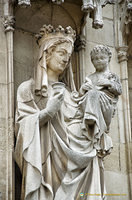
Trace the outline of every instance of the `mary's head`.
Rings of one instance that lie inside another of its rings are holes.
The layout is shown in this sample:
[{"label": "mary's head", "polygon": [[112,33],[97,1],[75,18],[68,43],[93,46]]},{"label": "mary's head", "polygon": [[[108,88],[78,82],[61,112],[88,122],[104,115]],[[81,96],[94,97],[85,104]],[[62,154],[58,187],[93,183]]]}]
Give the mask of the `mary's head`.
[{"label": "mary's head", "polygon": [[48,84],[49,81],[52,82],[60,81],[59,80],[60,77],[65,77],[63,76],[64,72],[66,77],[66,71],[70,71],[69,75],[73,77],[70,64],[70,59],[73,49],[75,37],[75,32],[70,26],[65,29],[60,26],[59,27],[55,29],[50,25],[46,26],[45,24],[40,30],[40,32],[37,36],[38,40],[37,41],[39,45],[40,49],[38,62],[36,80],[36,94],[45,96],[47,90]]}]

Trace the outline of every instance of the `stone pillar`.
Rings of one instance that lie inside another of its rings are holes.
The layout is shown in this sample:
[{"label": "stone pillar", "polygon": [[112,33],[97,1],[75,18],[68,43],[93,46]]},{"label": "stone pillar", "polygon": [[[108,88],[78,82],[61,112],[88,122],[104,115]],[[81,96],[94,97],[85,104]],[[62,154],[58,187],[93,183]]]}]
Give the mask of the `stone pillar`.
[{"label": "stone pillar", "polygon": [[[123,130],[120,130],[121,136],[120,134],[120,139],[123,141],[120,141],[124,143],[126,142],[130,142],[131,138],[131,127],[130,116],[130,112],[129,95],[128,78],[127,60],[127,53],[128,47],[126,46],[122,46],[117,49],[118,55],[118,61],[120,64],[121,79],[122,85],[122,97],[121,95],[122,101],[122,108],[124,119],[124,134],[122,134],[123,132],[122,132]],[[120,127],[122,127],[121,125]]]},{"label": "stone pillar", "polygon": [[122,46],[117,49],[118,55],[118,61],[120,64],[121,79],[122,85],[122,92],[121,101],[120,110],[118,110],[119,118],[120,139],[120,154],[122,158],[123,158],[121,154],[124,154],[125,156],[125,162],[123,165],[123,160],[121,160],[121,165],[123,166],[126,162],[126,168],[128,185],[128,189],[129,193],[127,194],[127,198],[130,199],[131,199],[131,188],[132,184],[131,177],[132,176],[131,171],[132,167],[131,162],[131,140],[131,119],[130,110],[129,95],[128,76],[127,57],[127,53],[128,47],[126,46]]},{"label": "stone pillar", "polygon": [[84,31],[86,30],[84,28],[82,35],[79,35],[78,34],[77,39],[75,43],[75,52],[78,52],[78,55],[79,61],[77,69],[78,67],[77,75],[79,76],[77,77],[79,81],[78,84],[78,88],[79,90],[80,86],[84,80],[86,74],[85,73],[85,54],[84,54],[86,46],[86,39],[84,35],[85,35]]},{"label": "stone pillar", "polygon": [[13,157],[14,139],[14,80],[13,61],[13,39],[14,23],[15,21],[13,16],[6,16],[4,19],[5,35],[6,39],[7,57],[7,75],[6,73],[7,79],[7,106],[6,110],[7,124],[6,128],[7,136],[6,140],[7,142],[7,166],[6,166],[8,170],[7,172],[8,184],[7,182],[8,192],[8,199],[6,196],[6,199],[10,200],[14,199],[13,194],[14,196],[14,187],[13,189],[14,183],[14,171],[13,173],[14,165]]}]

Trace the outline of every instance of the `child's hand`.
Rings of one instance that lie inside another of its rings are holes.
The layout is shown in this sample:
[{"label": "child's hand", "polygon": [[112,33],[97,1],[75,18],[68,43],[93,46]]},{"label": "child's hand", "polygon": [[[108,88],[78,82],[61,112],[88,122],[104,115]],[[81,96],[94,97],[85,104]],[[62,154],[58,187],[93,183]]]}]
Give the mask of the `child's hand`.
[{"label": "child's hand", "polygon": [[80,89],[79,93],[82,95],[84,95],[86,92],[87,91],[93,88],[93,86],[90,82],[86,82],[84,83],[83,83]]},{"label": "child's hand", "polygon": [[88,91],[88,90],[93,88],[92,84],[88,82],[87,82],[82,85],[82,89]]},{"label": "child's hand", "polygon": [[101,79],[103,80],[99,80],[97,83],[97,86],[104,86],[111,87],[112,86],[112,82],[107,79]]}]

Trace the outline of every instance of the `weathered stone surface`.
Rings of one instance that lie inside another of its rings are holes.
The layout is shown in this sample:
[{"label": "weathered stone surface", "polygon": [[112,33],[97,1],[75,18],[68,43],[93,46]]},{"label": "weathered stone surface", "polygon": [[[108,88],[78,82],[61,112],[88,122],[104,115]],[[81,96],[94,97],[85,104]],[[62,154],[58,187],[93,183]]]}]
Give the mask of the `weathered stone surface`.
[{"label": "weathered stone surface", "polygon": [[131,196],[130,191],[128,180],[128,176],[125,174],[109,171],[106,171],[105,173],[105,177],[106,181],[107,193],[110,194],[106,197],[109,199],[116,200],[118,199],[119,200],[124,200],[132,198],[129,196]]},{"label": "weathered stone surface", "polygon": [[2,200],[6,200],[7,199],[6,197],[7,183],[8,185],[7,178],[8,171],[7,164],[7,154],[5,150],[3,151],[4,150],[0,150],[0,188],[2,195]]},{"label": "weathered stone surface", "polygon": [[113,21],[105,19],[104,20],[104,25],[103,29],[98,30],[92,29],[90,28],[92,21],[93,20],[88,20],[87,23],[88,32],[85,34],[87,34],[86,36],[87,40],[91,42],[100,43],[110,46],[114,46],[114,38],[113,25]]},{"label": "weathered stone surface", "polygon": [[103,8],[103,17],[106,17],[107,19],[111,19],[112,21],[113,17],[113,6],[111,5],[107,5],[107,6]]},{"label": "weathered stone surface", "polygon": [[6,128],[7,120],[3,118],[0,118],[0,151],[6,151],[6,147],[7,143],[5,135],[6,135]]}]

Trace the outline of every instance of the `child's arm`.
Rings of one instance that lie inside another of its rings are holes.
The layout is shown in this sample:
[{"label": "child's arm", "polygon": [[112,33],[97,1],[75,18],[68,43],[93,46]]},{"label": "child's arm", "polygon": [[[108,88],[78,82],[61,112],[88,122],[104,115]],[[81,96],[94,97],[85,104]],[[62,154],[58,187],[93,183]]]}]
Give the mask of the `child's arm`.
[{"label": "child's arm", "polygon": [[84,82],[81,86],[79,92],[80,96],[84,95],[87,91],[93,88],[92,82],[87,76]]},{"label": "child's arm", "polygon": [[113,72],[112,74],[111,83],[112,83],[110,87],[108,87],[109,91],[115,94],[116,95],[121,95],[122,91],[122,88],[119,77],[115,74]]},{"label": "child's arm", "polygon": [[103,86],[103,88],[107,88],[109,91],[117,96],[121,94],[122,93],[122,89],[121,84],[119,78],[116,74],[112,73],[111,72],[110,77],[104,78],[98,81],[97,86]]}]

